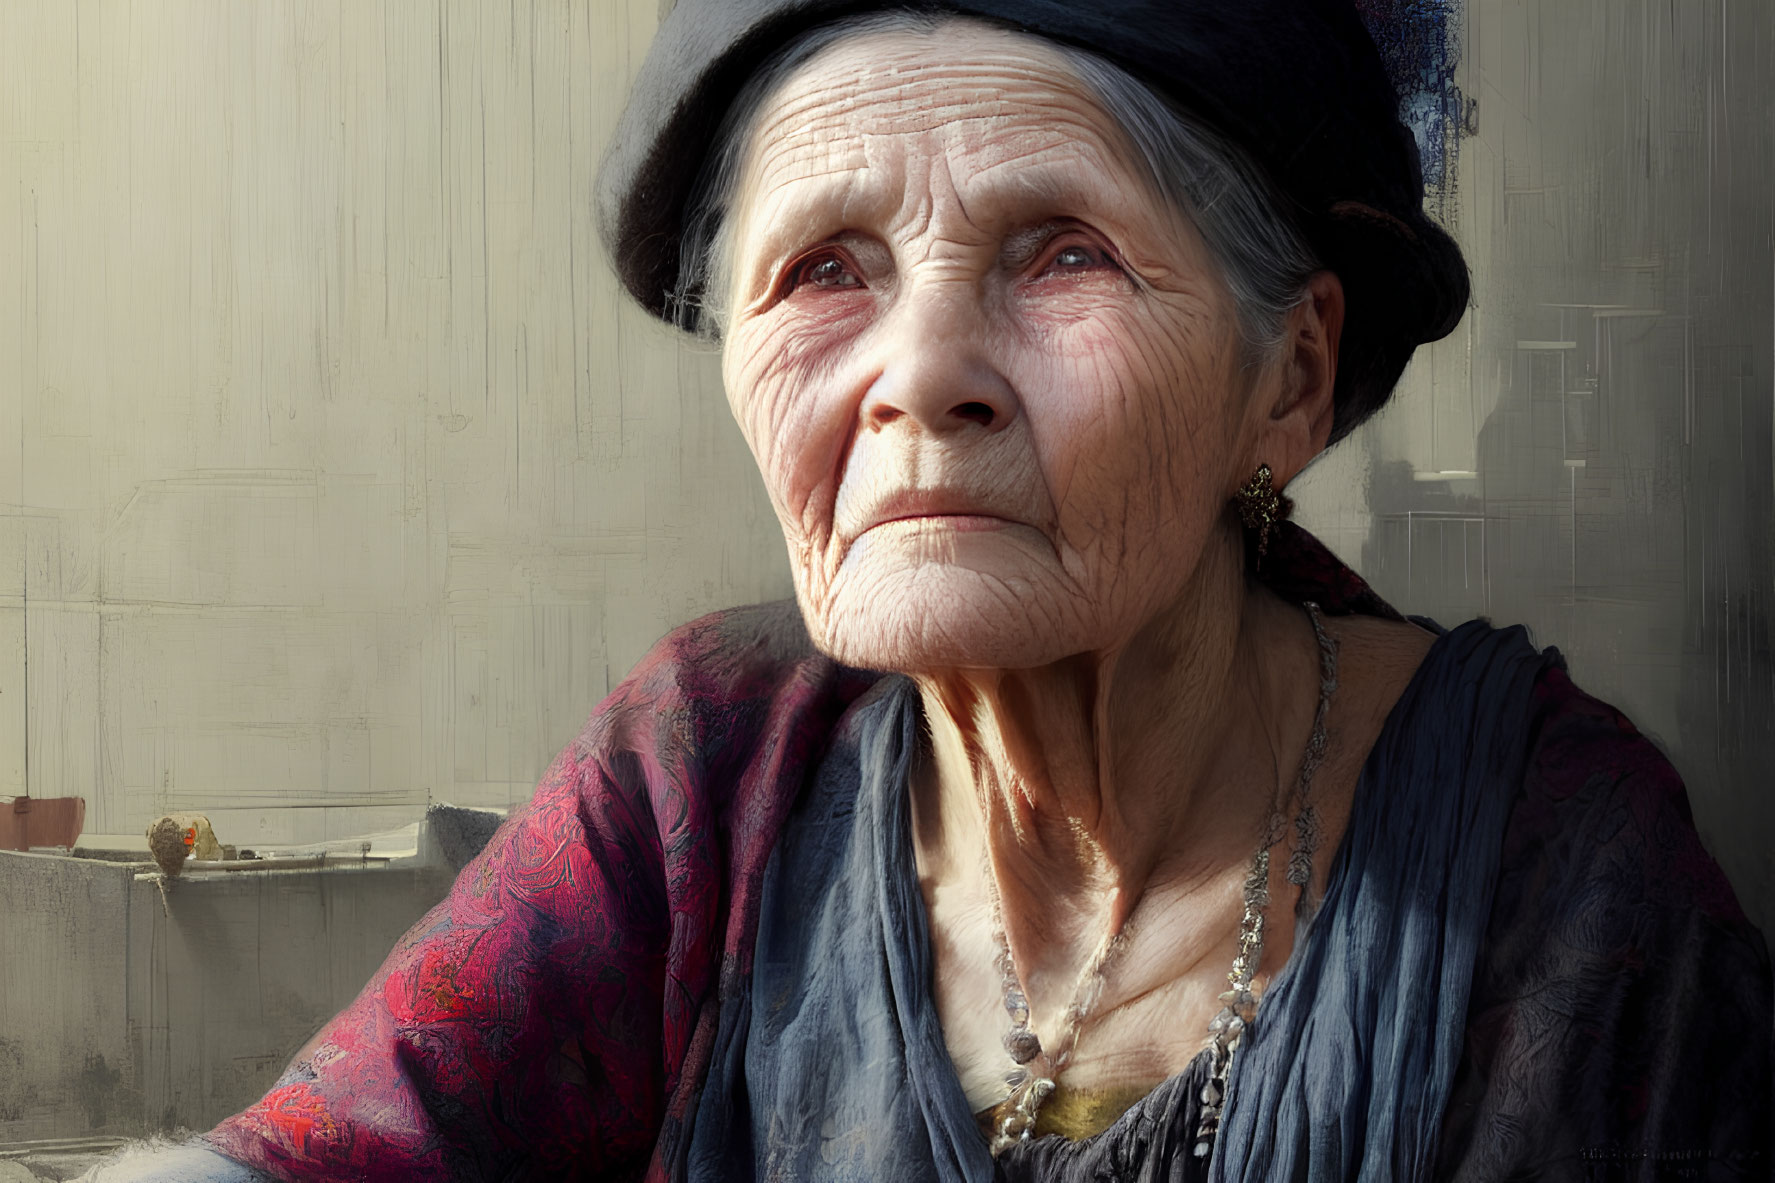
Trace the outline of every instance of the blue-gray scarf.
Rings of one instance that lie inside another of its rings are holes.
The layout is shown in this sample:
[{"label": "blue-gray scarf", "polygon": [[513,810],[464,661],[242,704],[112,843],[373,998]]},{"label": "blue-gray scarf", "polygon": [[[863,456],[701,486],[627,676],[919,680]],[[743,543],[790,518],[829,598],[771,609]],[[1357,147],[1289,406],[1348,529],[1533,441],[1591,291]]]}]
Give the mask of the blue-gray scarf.
[{"label": "blue-gray scarf", "polygon": [[[724,998],[716,1049],[695,1119],[689,1165],[691,1180],[877,1180],[983,1183],[998,1177],[1178,1181],[1200,1177],[1183,1077],[1160,1089],[1102,1134],[1081,1144],[1050,1138],[994,1163],[951,1064],[932,995],[932,953],[909,827],[908,778],[922,720],[911,683],[887,678],[845,717],[768,870],[751,981]],[[1392,712],[1364,767],[1351,816],[1318,912],[1272,983],[1233,1063],[1223,1124],[1207,1169],[1212,1183],[1427,1179],[1434,1163],[1441,1120],[1462,1050],[1470,982],[1489,914],[1504,825],[1521,779],[1534,680],[1557,655],[1535,651],[1520,628],[1496,630],[1477,620],[1440,636]]]}]

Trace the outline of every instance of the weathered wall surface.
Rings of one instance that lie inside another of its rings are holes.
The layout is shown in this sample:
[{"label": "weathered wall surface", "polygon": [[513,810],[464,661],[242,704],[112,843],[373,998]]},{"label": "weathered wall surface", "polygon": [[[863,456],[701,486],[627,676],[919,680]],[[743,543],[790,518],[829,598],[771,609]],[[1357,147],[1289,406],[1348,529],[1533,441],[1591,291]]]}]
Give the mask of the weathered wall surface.
[{"label": "weathered wall surface", "polygon": [[89,832],[135,832],[166,809],[205,810],[226,842],[311,841],[411,822],[429,799],[502,807],[521,799],[607,688],[668,627],[717,606],[788,595],[780,537],[719,391],[714,364],[621,303],[595,240],[590,182],[632,72],[657,23],[658,0],[411,4],[198,0],[24,0],[0,5],[0,797],[30,792],[86,796]]},{"label": "weathered wall surface", "polygon": [[[497,806],[519,799],[607,686],[663,629],[710,607],[786,594],[779,539],[717,390],[714,366],[622,304],[594,243],[590,178],[661,0],[445,0],[437,4],[182,0],[14,0],[0,6],[0,793],[85,794],[92,830],[133,831],[164,808],[203,808],[228,842],[310,839],[409,821],[428,797]],[[1524,621],[1567,652],[1580,683],[1618,702],[1669,748],[1690,782],[1701,826],[1765,926],[1775,921],[1771,596],[1771,7],[1763,0],[1484,0],[1467,5],[1461,84],[1473,103],[1447,214],[1474,264],[1476,305],[1459,332],[1416,364],[1393,410],[1302,482],[1303,515],[1408,611]]]}]

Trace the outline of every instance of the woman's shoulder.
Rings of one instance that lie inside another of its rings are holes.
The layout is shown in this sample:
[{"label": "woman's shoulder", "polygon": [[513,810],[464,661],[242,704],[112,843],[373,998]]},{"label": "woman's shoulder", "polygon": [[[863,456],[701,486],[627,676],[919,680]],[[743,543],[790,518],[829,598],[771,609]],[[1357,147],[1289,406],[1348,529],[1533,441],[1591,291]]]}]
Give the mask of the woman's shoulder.
[{"label": "woman's shoulder", "polygon": [[532,798],[506,823],[514,838],[547,844],[582,843],[607,860],[670,875],[674,860],[724,867],[741,876],[769,851],[782,819],[848,706],[878,678],[840,665],[814,650],[793,603],[773,603],[716,611],[678,627],[659,640],[594,710],[578,736],[563,749],[543,775]]},{"label": "woman's shoulder", "polygon": [[592,735],[601,716],[624,710],[665,708],[722,709],[731,704],[771,698],[791,684],[836,688],[845,670],[815,650],[794,601],[777,601],[716,610],[672,629],[653,644],[592,715]]},{"label": "woman's shoulder", "polygon": [[1705,916],[1729,925],[1748,924],[1722,870],[1707,852],[1696,828],[1684,782],[1668,755],[1617,708],[1579,689],[1562,661],[1546,667],[1534,684],[1531,744],[1522,788],[1506,837],[1505,864],[1564,852],[1574,874],[1608,877],[1612,869],[1630,868],[1630,874],[1612,876],[1620,889],[1633,888],[1646,893],[1641,918],[1656,912],[1680,912],[1684,917]]},{"label": "woman's shoulder", "polygon": [[1526,760],[1504,835],[1489,922],[1472,984],[1465,1058],[1447,1111],[1443,1162],[1460,1177],[1502,1177],[1531,1164],[1569,1163],[1616,1169],[1647,1159],[1691,1164],[1699,1178],[1745,1179],[1768,1167],[1771,982],[1767,950],[1695,828],[1683,781],[1668,757],[1616,708],[1580,690],[1560,660],[1547,662],[1533,683]]},{"label": "woman's shoulder", "polygon": [[683,765],[715,775],[732,772],[758,756],[760,747],[819,745],[846,708],[879,677],[840,665],[814,649],[793,600],[717,610],[673,629],[658,641],[595,709],[562,758],[576,764],[596,762],[627,769],[638,759],[656,766]]},{"label": "woman's shoulder", "polygon": [[[1504,837],[1498,889],[1488,940],[1503,968],[1521,962],[1529,947],[1539,948],[1537,965],[1565,965],[1574,976],[1610,977],[1613,989],[1658,991],[1665,1005],[1724,1013],[1748,1007],[1767,1043],[1771,1005],[1769,961],[1763,937],[1748,919],[1722,868],[1711,856],[1695,823],[1685,782],[1669,756],[1614,706],[1581,690],[1561,661],[1545,667],[1534,686],[1530,746],[1521,784]],[[1671,1017],[1665,1012],[1636,1015],[1635,1022],[1657,1024]]]},{"label": "woman's shoulder", "polygon": [[[1708,918],[1754,935],[1721,868],[1709,855],[1696,828],[1684,782],[1668,755],[1618,708],[1580,689],[1558,649],[1536,650],[1523,626],[1497,627],[1484,619],[1440,633],[1415,677],[1428,681],[1484,686],[1485,670],[1506,661],[1532,663],[1532,675],[1504,684],[1517,699],[1515,716],[1524,727],[1520,781],[1505,787],[1515,794],[1504,835],[1496,917],[1508,911],[1512,879],[1531,878],[1536,893],[1565,885],[1576,905],[1580,879],[1618,900],[1631,891],[1642,895],[1634,907],[1610,911],[1612,921],[1641,925],[1660,915]],[[1544,930],[1559,917],[1536,911],[1525,899],[1536,931]],[[1415,643],[1400,634],[1399,649],[1408,654]],[[1471,696],[1476,702],[1495,697],[1482,690]],[[1399,624],[1374,623],[1398,633]]]}]

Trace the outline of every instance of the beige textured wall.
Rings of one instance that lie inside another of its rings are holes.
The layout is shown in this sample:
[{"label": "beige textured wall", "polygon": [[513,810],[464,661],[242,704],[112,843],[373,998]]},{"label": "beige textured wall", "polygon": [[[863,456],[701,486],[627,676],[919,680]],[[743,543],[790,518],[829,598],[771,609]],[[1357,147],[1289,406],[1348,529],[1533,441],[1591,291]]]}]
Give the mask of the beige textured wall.
[{"label": "beige textured wall", "polygon": [[[429,798],[495,806],[519,800],[604,691],[664,629],[712,607],[788,594],[779,537],[717,389],[714,364],[619,301],[592,231],[592,171],[665,0],[0,0],[0,796],[30,789],[88,796],[92,831],[134,831],[163,808],[206,808],[226,841],[309,840],[404,822]],[[1564,648],[1580,684],[1618,703],[1669,750],[1689,782],[1699,823],[1760,921],[1775,925],[1775,531],[1770,470],[1775,181],[1775,8],[1765,0],[1487,0],[1466,5],[1460,83],[1473,104],[1444,214],[1474,265],[1475,306],[1455,336],[1420,355],[1390,411],[1331,455],[1296,488],[1306,521],[1401,607],[1453,622],[1484,612]]]},{"label": "beige textured wall", "polygon": [[788,595],[781,540],[719,393],[714,364],[621,303],[595,239],[591,194],[595,163],[658,17],[659,0],[299,2],[252,0],[9,0],[0,4],[0,796],[32,794],[87,796],[89,832],[133,832],[166,808],[207,809],[225,841],[312,840],[407,822],[428,799],[501,806],[523,798],[605,689],[669,626],[720,605]]}]

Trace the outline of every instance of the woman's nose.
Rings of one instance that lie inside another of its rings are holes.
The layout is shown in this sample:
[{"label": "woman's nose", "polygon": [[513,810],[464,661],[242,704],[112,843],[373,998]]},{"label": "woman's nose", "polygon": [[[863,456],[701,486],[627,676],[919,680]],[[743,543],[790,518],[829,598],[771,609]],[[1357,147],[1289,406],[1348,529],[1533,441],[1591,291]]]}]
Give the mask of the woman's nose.
[{"label": "woman's nose", "polygon": [[[863,429],[880,431],[896,424],[934,434],[946,434],[974,426],[994,433],[1008,427],[1019,411],[1014,391],[985,348],[984,317],[952,297],[925,299],[920,307],[896,309],[895,325],[882,342],[884,363],[865,396],[860,411]],[[907,293],[910,300],[920,300],[919,294]]]}]

